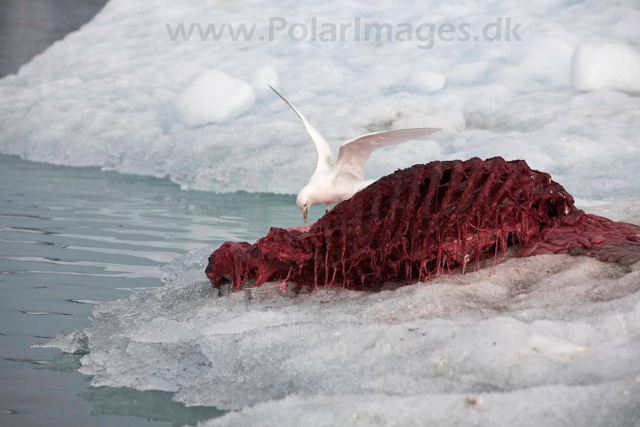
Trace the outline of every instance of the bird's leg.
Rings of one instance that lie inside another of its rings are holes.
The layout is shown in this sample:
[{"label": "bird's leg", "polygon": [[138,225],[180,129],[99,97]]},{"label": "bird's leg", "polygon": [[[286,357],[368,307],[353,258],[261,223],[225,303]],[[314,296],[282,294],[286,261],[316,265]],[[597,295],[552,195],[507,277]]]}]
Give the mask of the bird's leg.
[{"label": "bird's leg", "polygon": [[329,212],[331,204],[332,203],[326,203],[326,207],[325,214]]}]

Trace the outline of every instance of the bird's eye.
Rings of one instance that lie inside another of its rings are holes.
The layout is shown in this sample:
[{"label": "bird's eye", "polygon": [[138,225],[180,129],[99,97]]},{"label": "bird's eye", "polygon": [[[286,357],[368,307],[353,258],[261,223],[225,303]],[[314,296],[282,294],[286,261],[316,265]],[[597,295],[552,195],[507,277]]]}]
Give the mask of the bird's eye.
[{"label": "bird's eye", "polygon": [[304,207],[307,207],[307,203],[306,204],[305,202]]}]

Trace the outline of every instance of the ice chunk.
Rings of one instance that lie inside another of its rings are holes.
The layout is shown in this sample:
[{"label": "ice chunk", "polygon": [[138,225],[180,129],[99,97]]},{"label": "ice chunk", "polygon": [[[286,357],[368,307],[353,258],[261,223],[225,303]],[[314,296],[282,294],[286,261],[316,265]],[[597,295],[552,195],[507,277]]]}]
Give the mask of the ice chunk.
[{"label": "ice chunk", "polygon": [[255,100],[255,93],[252,87],[244,81],[234,78],[219,70],[210,70],[202,73],[177,96],[173,103],[175,109],[182,123],[187,126],[192,127],[204,125],[210,123],[221,123],[231,120],[247,110]]},{"label": "ice chunk", "polygon": [[77,353],[82,354],[88,352],[88,340],[84,331],[77,330],[70,333],[65,333],[63,332],[59,334],[50,341],[45,343],[37,343],[32,346],[35,348],[58,348],[64,352],[69,353]]},{"label": "ice chunk", "polygon": [[632,92],[640,92],[640,55],[636,49],[628,45],[607,43],[584,43],[577,48],[573,56],[572,63],[571,78],[572,86],[576,89],[586,91],[606,88]]},{"label": "ice chunk", "polygon": [[446,78],[442,73],[423,71],[414,71],[411,76],[409,81],[411,88],[423,93],[432,93],[440,90],[445,86]]}]

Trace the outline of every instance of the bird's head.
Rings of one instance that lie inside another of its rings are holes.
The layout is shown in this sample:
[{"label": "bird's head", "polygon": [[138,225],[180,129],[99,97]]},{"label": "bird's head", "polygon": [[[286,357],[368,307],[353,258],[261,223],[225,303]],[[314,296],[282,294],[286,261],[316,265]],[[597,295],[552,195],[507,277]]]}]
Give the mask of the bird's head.
[{"label": "bird's head", "polygon": [[296,203],[298,207],[303,213],[303,217],[305,224],[307,221],[307,216],[309,208],[314,204],[312,194],[312,190],[309,185],[303,188],[297,195]]}]

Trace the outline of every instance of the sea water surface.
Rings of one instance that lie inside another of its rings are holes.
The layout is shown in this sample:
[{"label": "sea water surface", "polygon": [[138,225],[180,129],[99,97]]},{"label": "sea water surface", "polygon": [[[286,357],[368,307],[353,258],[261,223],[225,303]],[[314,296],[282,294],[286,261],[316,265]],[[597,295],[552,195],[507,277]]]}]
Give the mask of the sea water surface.
[{"label": "sea water surface", "polygon": [[[0,156],[0,352],[0,425],[150,425],[182,425],[212,418],[224,412],[208,407],[187,407],[171,400],[173,393],[105,387],[94,388],[87,385],[91,378],[77,373],[81,354],[71,355],[49,348],[31,348],[35,343],[47,341],[58,333],[90,326],[92,308],[101,302],[125,297],[143,288],[162,285],[160,267],[192,249],[218,245],[227,240],[252,241],[265,234],[271,226],[287,227],[301,224],[302,219],[292,196],[242,193],[226,194],[184,191],[167,179],[148,178],[101,171],[97,168],[72,168],[27,162],[11,156]],[[322,213],[319,208],[314,214],[312,221]]]}]

